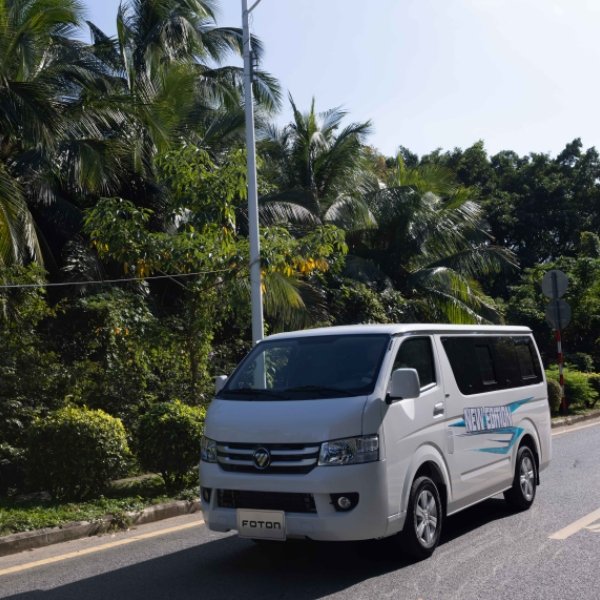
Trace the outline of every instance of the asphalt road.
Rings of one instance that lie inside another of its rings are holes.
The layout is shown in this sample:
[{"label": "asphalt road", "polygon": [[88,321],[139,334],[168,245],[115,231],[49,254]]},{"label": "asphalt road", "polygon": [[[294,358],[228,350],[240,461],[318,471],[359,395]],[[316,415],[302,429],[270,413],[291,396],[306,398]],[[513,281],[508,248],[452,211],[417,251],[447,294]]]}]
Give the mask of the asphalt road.
[{"label": "asphalt road", "polygon": [[212,534],[203,526],[199,515],[176,518],[115,535],[87,539],[0,558],[0,598],[53,600],[140,599],[199,600],[241,598],[280,599],[371,598],[463,600],[486,599],[600,600],[600,423],[582,428],[572,428],[554,436],[554,460],[543,476],[534,507],[526,513],[512,514],[501,498],[492,499],[446,520],[442,543],[430,560],[414,563],[403,557],[394,541],[349,544],[300,542],[277,545],[269,552],[233,535]]}]

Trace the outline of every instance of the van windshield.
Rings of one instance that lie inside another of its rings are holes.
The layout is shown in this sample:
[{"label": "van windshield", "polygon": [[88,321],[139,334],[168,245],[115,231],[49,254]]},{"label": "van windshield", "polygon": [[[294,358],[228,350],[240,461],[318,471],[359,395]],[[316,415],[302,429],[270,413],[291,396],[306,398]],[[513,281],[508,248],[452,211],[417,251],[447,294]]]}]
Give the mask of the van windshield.
[{"label": "van windshield", "polygon": [[219,393],[219,398],[242,400],[288,400],[329,398],[365,395],[373,392],[382,361],[389,344],[390,336],[379,334],[354,334],[350,335],[327,335],[269,340],[259,343],[242,362]]}]

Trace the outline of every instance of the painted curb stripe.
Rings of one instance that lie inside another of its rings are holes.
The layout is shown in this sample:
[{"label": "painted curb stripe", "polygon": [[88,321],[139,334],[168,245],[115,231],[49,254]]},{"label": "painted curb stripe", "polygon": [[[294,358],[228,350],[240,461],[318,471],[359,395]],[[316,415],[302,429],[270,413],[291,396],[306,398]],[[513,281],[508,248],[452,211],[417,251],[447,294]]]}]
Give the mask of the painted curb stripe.
[{"label": "painted curb stripe", "polygon": [[181,531],[204,525],[204,520],[200,519],[199,521],[156,531],[119,540],[102,545],[76,551],[32,562],[3,569],[0,570],[0,576],[19,572],[37,567],[51,564],[63,561],[68,559],[80,557],[92,554],[117,547],[123,546],[140,541],[179,531]]},{"label": "painted curb stripe", "polygon": [[567,428],[563,431],[552,432],[552,437],[556,437],[577,431],[589,428],[600,425],[600,421],[593,422],[581,425],[567,425],[563,427]]}]

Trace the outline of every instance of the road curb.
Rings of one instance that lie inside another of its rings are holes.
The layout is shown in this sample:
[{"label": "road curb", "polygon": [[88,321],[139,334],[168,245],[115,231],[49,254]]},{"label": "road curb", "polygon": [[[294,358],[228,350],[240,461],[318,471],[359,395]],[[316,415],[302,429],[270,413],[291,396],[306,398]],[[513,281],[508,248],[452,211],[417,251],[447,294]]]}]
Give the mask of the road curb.
[{"label": "road curb", "polygon": [[556,428],[564,426],[572,425],[586,421],[595,419],[600,418],[600,410],[596,410],[584,415],[577,415],[562,417],[557,417],[552,419],[551,427]]},{"label": "road curb", "polygon": [[[93,522],[76,522],[68,523],[60,527],[46,528],[38,530],[13,534],[8,536],[0,537],[0,557],[50,545],[105,533],[116,528],[117,524],[122,522],[122,517],[116,518],[110,514],[103,518]],[[125,513],[125,520],[128,526],[140,525],[196,512],[200,509],[200,500],[190,501],[183,500],[160,504],[146,508],[141,511]]]}]

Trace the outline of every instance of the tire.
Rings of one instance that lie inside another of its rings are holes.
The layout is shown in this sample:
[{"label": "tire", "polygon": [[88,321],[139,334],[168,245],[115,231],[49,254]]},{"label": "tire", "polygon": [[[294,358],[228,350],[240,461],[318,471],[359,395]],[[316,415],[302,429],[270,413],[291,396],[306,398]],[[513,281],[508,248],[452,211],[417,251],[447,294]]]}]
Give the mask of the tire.
[{"label": "tire", "polygon": [[518,451],[515,469],[515,474],[512,487],[503,494],[508,504],[517,510],[522,511],[529,509],[533,503],[536,494],[537,476],[537,471],[535,458],[531,449],[526,446],[521,446]]},{"label": "tire", "polygon": [[432,555],[439,542],[442,527],[443,515],[443,508],[438,489],[434,481],[427,477],[423,476],[416,478],[412,485],[407,515],[402,537],[405,552],[415,559],[422,560]]}]

